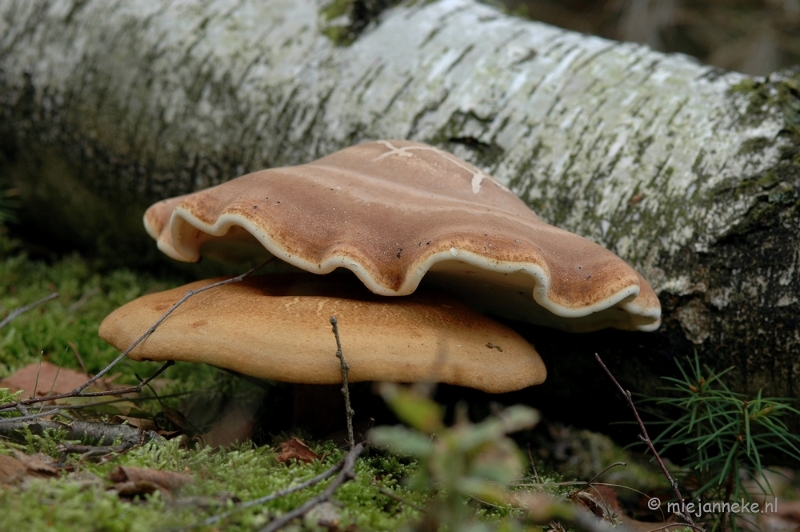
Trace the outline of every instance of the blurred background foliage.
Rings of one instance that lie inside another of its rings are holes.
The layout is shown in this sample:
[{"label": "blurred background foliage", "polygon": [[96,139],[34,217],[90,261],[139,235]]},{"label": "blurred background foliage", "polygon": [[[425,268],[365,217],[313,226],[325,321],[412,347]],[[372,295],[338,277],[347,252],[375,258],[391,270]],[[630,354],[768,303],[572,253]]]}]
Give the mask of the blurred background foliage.
[{"label": "blurred background foliage", "polygon": [[499,4],[515,14],[568,29],[616,40],[642,43],[662,52],[676,52],[690,55],[707,64],[752,75],[765,76],[775,71],[800,64],[800,0],[500,0]]}]

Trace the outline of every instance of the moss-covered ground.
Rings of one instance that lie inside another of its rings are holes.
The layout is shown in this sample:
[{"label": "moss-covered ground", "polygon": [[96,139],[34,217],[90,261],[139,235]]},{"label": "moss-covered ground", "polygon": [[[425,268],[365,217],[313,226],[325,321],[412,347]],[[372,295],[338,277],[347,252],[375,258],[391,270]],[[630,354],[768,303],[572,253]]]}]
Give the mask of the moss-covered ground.
[{"label": "moss-covered ground", "polygon": [[[276,453],[269,447],[257,447],[247,444],[214,450],[186,450],[178,439],[161,444],[149,444],[100,462],[81,461],[76,457],[67,459],[65,473],[54,478],[25,480],[24,484],[0,489],[0,512],[5,530],[52,531],[140,531],[169,530],[200,523],[208,517],[232,508],[235,500],[251,500],[280,490],[321,473],[336,463],[344,454],[331,444],[318,444],[313,447],[324,459],[310,463],[295,462],[280,465],[276,460]],[[382,493],[379,488],[395,493],[412,503],[421,504],[421,496],[407,490],[397,483],[411,466],[393,459],[372,454],[356,464],[356,480],[340,487],[336,493],[343,528],[352,524],[362,530],[392,530],[416,516],[412,504],[404,504]],[[151,495],[131,499],[120,496],[109,479],[112,470],[119,465],[140,467],[188,474],[194,479],[176,494],[164,495],[157,491]],[[263,505],[235,513],[215,526],[204,526],[199,530],[258,530],[277,514],[291,510],[326,487],[324,482],[314,487],[282,497]],[[14,445],[0,445],[0,452],[9,453]]]},{"label": "moss-covered ground", "polygon": [[[121,451],[108,448],[91,456],[67,447],[93,442],[67,440],[66,433],[33,429],[11,433],[2,424],[12,414],[0,412],[0,530],[51,531],[227,530],[246,531],[263,529],[272,519],[299,506],[329,486],[330,480],[246,509],[239,503],[260,498],[306,481],[340,462],[346,452],[329,439],[313,439],[275,412],[291,411],[291,393],[277,385],[249,382],[205,365],[178,363],[139,393],[98,407],[109,398],[70,400],[61,403],[70,419],[119,424],[125,415],[130,423],[151,422],[164,438]],[[0,226],[0,321],[21,307],[57,291],[59,297],[16,317],[0,329],[0,380],[28,365],[49,362],[67,370],[97,373],[119,354],[98,337],[97,328],[104,317],[117,307],[143,294],[176,286],[189,280],[176,273],[157,275],[110,267],[78,255],[49,255],[9,237]],[[434,436],[423,433],[392,439],[394,444],[420,450],[420,443],[434,458],[405,458],[371,447],[356,460],[355,478],[339,487],[332,498],[336,523],[321,528],[312,518],[292,522],[285,530],[441,530],[463,528],[465,514],[469,530],[529,530],[539,528],[507,505],[484,504],[464,482],[476,470],[495,475],[501,465],[524,459],[502,430],[492,445],[505,452],[441,451]],[[574,483],[561,483],[558,475],[543,469],[542,464],[561,452],[567,461],[559,468],[569,478],[589,479],[616,462],[630,465],[613,467],[603,473],[603,480],[624,488],[611,498],[634,508],[643,492],[670,497],[661,472],[620,449],[603,435],[555,426],[549,428],[557,453],[534,447],[529,457],[539,462],[539,472],[526,471],[527,479],[513,490],[548,492],[565,501],[568,493],[577,493]],[[223,423],[232,403],[251,416],[254,425],[267,419],[266,425],[246,434],[243,442],[226,442],[218,447],[205,436]],[[186,483],[175,489],[136,484],[131,491],[113,474],[121,466],[182,475]],[[124,360],[112,370],[115,384],[135,384],[160,366]],[[278,445],[293,436],[300,436],[319,458],[309,461],[281,460]],[[475,441],[491,424],[465,425],[435,433],[444,442],[447,434],[464,433],[464,441]],[[0,384],[0,404],[8,403],[14,397]],[[203,525],[205,519],[231,512],[218,522]],[[464,490],[467,495],[448,499],[445,494]],[[36,405],[12,415],[36,413]],[[529,431],[526,443],[537,445],[535,435]],[[450,442],[460,450],[463,442],[457,439]],[[484,459],[498,461],[486,469]],[[625,502],[626,494],[634,494],[635,501]]]},{"label": "moss-covered ground", "polygon": [[[10,438],[0,425],[0,513],[2,530],[48,531],[52,530],[111,531],[172,530],[198,525],[209,517],[235,508],[238,502],[256,499],[304,481],[334,466],[346,453],[329,440],[303,439],[321,459],[306,463],[294,460],[279,462],[277,444],[295,434],[282,427],[275,433],[253,434],[253,439],[216,448],[204,447],[201,439],[191,439],[192,428],[199,434],[211,428],[223,407],[219,397],[252,396],[251,403],[273,393],[208,366],[178,363],[139,395],[99,407],[93,405],[110,399],[81,400],[91,405],[67,411],[69,417],[94,422],[119,423],[118,415],[153,420],[166,438],[121,452],[107,452],[92,456],[64,452],[64,444],[92,443],[66,440],[64,433],[46,432],[41,436],[30,432]],[[111,269],[76,254],[50,255],[12,238],[0,226],[0,320],[21,307],[57,291],[59,297],[16,317],[0,330],[0,379],[9,377],[25,366],[48,362],[70,370],[97,373],[119,354],[97,336],[98,325],[109,312],[138,296],[187,282],[178,274],[154,275],[126,269]],[[420,469],[414,459],[398,457],[370,448],[356,461],[356,479],[338,488],[334,498],[341,530],[395,530],[420,518],[430,495],[409,489],[401,480]],[[217,524],[198,527],[202,530],[259,530],[274,517],[296,507],[328,486],[329,479],[315,486],[246,510],[238,510]],[[123,496],[111,474],[119,465],[186,474],[192,480],[177,491],[157,490],[149,494]],[[115,384],[135,384],[160,366],[124,360],[112,370]],[[41,471],[35,464],[16,476],[4,470],[3,458],[25,464],[26,456],[47,462]],[[509,509],[476,506],[475,516],[489,521],[508,516]],[[191,414],[190,430],[175,420],[175,412]],[[0,405],[15,397],[0,385]],[[290,528],[315,529],[307,520]],[[170,439],[179,429],[190,434]]]},{"label": "moss-covered ground", "polygon": [[[270,445],[256,446],[250,442],[217,449],[187,446],[185,438],[144,445],[123,453],[112,453],[90,459],[76,454],[61,454],[62,434],[48,434],[44,437],[29,434],[24,443],[0,437],[0,455],[13,456],[41,452],[50,456],[58,473],[43,475],[32,470],[20,481],[0,486],[0,513],[4,530],[82,530],[125,531],[164,530],[195,524],[237,502],[261,497],[321,473],[342,458],[343,452],[330,442],[310,442],[312,449],[323,458],[309,463],[296,462],[278,463],[276,450]],[[159,278],[125,269],[107,270],[77,255],[31,260],[20,243],[0,233],[0,319],[20,307],[56,291],[60,297],[17,317],[0,330],[0,379],[29,364],[48,361],[65,368],[81,371],[76,351],[89,373],[96,373],[119,353],[96,336],[100,321],[116,307],[147,292],[168,288],[183,281],[178,278]],[[398,483],[415,463],[372,451],[357,462],[356,480],[341,487],[336,494],[343,529],[351,525],[363,530],[391,530],[418,516],[415,507],[424,504],[424,496],[407,490]],[[109,475],[120,464],[189,474],[194,480],[175,493],[160,492],[131,499],[119,496]],[[160,380],[160,394],[171,397],[177,406],[188,389],[198,393],[230,384],[231,378],[214,369],[197,365],[176,365]],[[325,488],[327,481],[317,486],[235,514],[215,527],[227,530],[255,530],[264,526],[271,516],[295,507]],[[115,382],[133,384],[158,366],[124,360],[114,371],[121,374]],[[132,414],[128,400],[117,411],[75,410],[70,414],[92,421],[107,421],[112,413]],[[161,401],[137,401],[136,416],[156,418],[163,413]],[[0,403],[8,401],[10,395],[0,392]],[[152,392],[145,390],[142,395],[152,397]],[[397,494],[394,499],[381,491]]]}]

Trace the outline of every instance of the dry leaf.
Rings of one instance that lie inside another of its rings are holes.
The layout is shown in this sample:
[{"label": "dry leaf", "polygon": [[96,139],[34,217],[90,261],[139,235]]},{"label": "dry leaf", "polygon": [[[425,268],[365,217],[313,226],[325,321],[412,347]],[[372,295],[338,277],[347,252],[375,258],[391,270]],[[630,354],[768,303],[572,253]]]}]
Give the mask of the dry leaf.
[{"label": "dry leaf", "polygon": [[51,457],[42,453],[39,453],[35,455],[27,455],[18,451],[14,451],[17,460],[18,460],[31,472],[40,474],[44,476],[53,476],[57,475],[60,469],[54,463]]},{"label": "dry leaf", "polygon": [[795,523],[800,523],[800,501],[780,501],[776,506],[776,510],[775,515],[788,519]]},{"label": "dry leaf", "polygon": [[192,476],[185,474],[166,471],[125,466],[118,466],[110,473],[110,479],[118,485],[114,487],[121,493],[120,489],[127,489],[132,486],[136,486],[143,491],[140,493],[131,493],[134,495],[144,493],[151,493],[156,489],[162,489],[172,492],[193,481]]},{"label": "dry leaf", "polygon": [[[63,367],[44,361],[40,363],[30,364],[17,370],[14,374],[0,381],[0,388],[9,388],[10,392],[23,391],[24,398],[33,397],[34,389],[38,398],[51,394],[59,394],[68,393],[81,386],[89,380],[90,376],[81,372]],[[110,389],[118,386],[112,386],[110,382],[105,379],[101,379],[91,387],[100,391]]]},{"label": "dry leaf", "polygon": [[113,488],[121,497],[127,497],[131,498],[136,496],[149,495],[157,491],[161,492],[166,498],[171,499],[171,496],[168,490],[157,484],[146,480],[142,480],[138,481],[131,481],[121,482],[115,485]]},{"label": "dry leaf", "polygon": [[4,485],[15,484],[21,481],[28,473],[28,471],[24,464],[15,458],[5,455],[0,455],[0,486]]},{"label": "dry leaf", "polygon": [[42,454],[32,455],[28,455],[14,450],[15,457],[4,455],[0,455],[0,485],[16,484],[30,477],[50,477],[55,476],[59,473],[60,469],[54,465],[52,460],[49,456]]},{"label": "dry leaf", "polygon": [[26,398],[32,397],[35,390],[37,396],[44,396],[53,393],[66,393],[80,386],[88,380],[88,376],[77,371],[65,368],[61,368],[48,362],[43,362],[39,364],[31,364],[19,369],[12,375],[0,381],[0,387],[8,387],[12,393],[21,390]]},{"label": "dry leaf", "polygon": [[307,445],[297,438],[293,438],[280,444],[279,447],[280,454],[276,458],[279,463],[285,463],[293,459],[307,463],[320,459],[320,456],[311,450]]},{"label": "dry leaf", "polygon": [[611,509],[601,498],[585,491],[578,491],[570,497],[573,502],[579,503],[599,518],[604,519],[610,518],[609,514]]}]

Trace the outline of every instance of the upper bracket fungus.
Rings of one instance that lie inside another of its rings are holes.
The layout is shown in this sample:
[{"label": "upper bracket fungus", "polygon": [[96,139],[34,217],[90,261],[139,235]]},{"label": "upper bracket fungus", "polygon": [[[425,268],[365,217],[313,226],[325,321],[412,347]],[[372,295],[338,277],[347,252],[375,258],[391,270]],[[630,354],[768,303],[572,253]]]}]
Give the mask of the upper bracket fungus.
[{"label": "upper bracket fungus", "polygon": [[247,250],[276,257],[309,272],[323,275],[341,267],[352,271],[372,293],[387,296],[403,296],[413,293],[424,279],[438,285],[480,311],[572,331],[589,331],[607,327],[650,332],[660,324],[660,303],[649,284],[621,258],[589,240],[545,223],[522,201],[487,174],[451,154],[420,143],[396,140],[371,142],[347,148],[307,164],[252,173],[212,188],[157,203],[145,213],[145,226],[166,254],[181,261],[197,261],[203,253]]}]

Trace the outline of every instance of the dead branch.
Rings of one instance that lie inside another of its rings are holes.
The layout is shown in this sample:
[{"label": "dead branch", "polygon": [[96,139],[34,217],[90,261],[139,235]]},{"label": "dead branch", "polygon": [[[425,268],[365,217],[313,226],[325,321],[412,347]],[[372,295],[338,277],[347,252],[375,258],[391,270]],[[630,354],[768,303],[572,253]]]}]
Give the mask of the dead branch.
[{"label": "dead branch", "polygon": [[340,339],[338,327],[338,322],[336,316],[331,316],[330,321],[337,345],[337,350],[336,355],[339,359],[341,364],[342,378],[343,385],[342,392],[344,396],[346,411],[346,418],[348,434],[348,439],[351,451],[355,445],[352,418],[355,413],[351,406],[349,390],[348,375],[349,366],[345,360]]},{"label": "dead branch", "polygon": [[63,422],[52,420],[12,418],[0,420],[0,435],[17,440],[24,440],[24,433],[26,429],[37,435],[43,435],[47,431],[65,431],[67,440],[75,440],[97,446],[110,446],[116,442],[125,449],[151,441],[163,441],[162,437],[151,431],[142,431],[130,425],[112,425],[103,423],[79,421]]},{"label": "dead branch", "polygon": [[134,446],[129,444],[124,444],[104,446],[81,445],[75,444],[62,444],[57,447],[57,450],[63,454],[81,454],[80,461],[93,456],[114,454],[121,453]]},{"label": "dead branch", "polygon": [[59,297],[59,293],[51,293],[51,294],[34,302],[14,310],[4,319],[0,323],[0,328],[3,328],[5,326],[18,316],[41,305],[54,299]]},{"label": "dead branch", "polygon": [[[621,393],[625,396],[629,405],[640,428],[641,432],[640,437],[649,448],[671,486],[677,498],[681,503],[681,508],[685,507],[685,500],[680,491],[677,481],[672,477],[648,435],[646,428],[633,402],[631,393],[623,388],[600,358],[599,354],[595,353],[595,358]],[[704,530],[697,526],[690,515],[688,514],[678,514],[687,521],[692,528],[699,530]]]},{"label": "dead branch", "polygon": [[86,292],[76,301],[67,307],[67,312],[74,312],[82,306],[92,297],[99,294],[100,292],[99,288],[94,287]]}]

